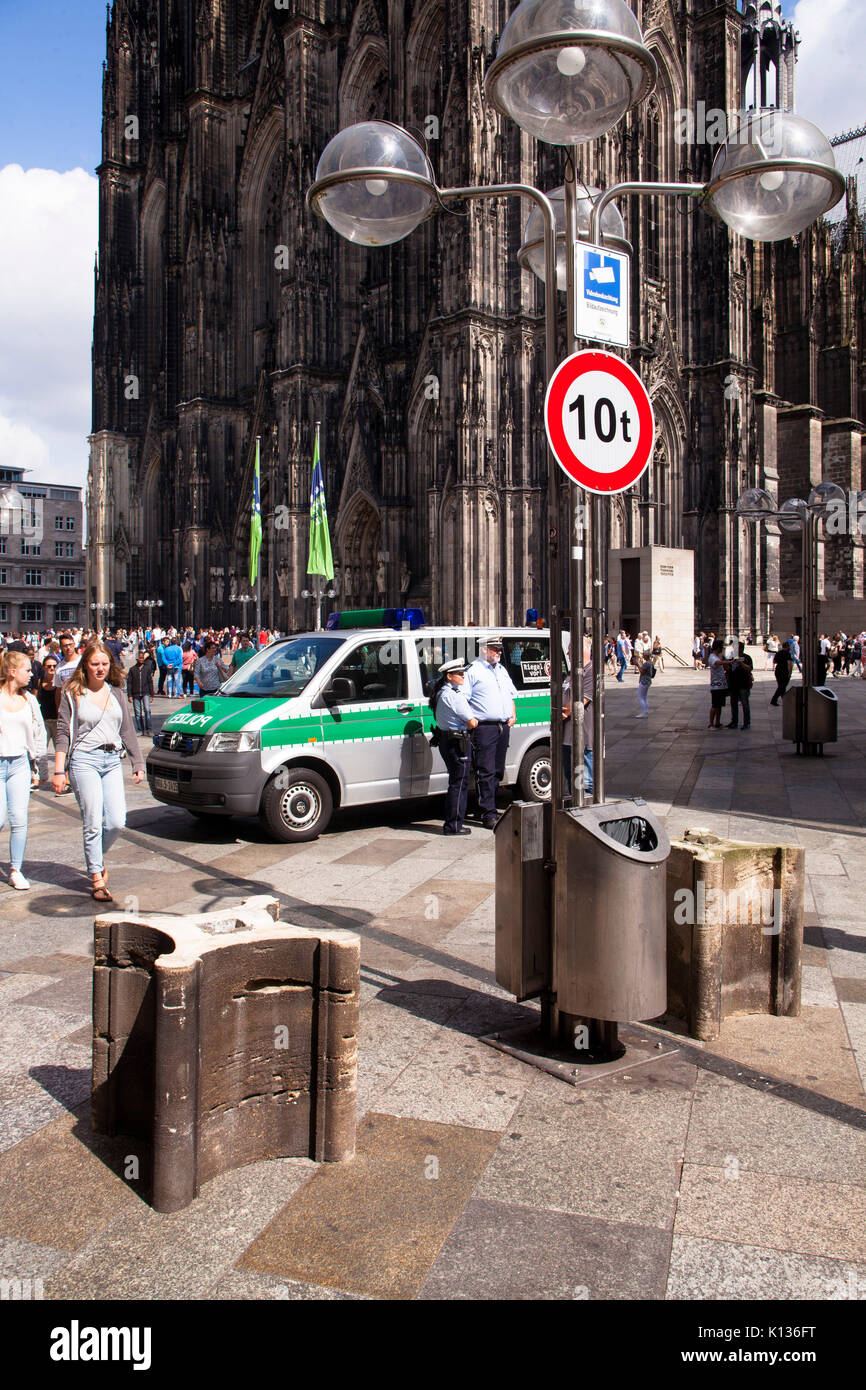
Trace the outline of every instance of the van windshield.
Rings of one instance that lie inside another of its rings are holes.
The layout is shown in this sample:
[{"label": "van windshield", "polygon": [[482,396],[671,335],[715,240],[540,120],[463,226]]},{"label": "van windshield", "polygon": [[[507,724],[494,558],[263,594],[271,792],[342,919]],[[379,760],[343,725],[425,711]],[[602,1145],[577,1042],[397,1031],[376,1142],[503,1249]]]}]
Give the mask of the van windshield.
[{"label": "van windshield", "polygon": [[220,688],[220,695],[271,698],[289,698],[301,694],[313,676],[346,640],[344,635],[316,634],[301,637],[263,648],[241,666]]}]

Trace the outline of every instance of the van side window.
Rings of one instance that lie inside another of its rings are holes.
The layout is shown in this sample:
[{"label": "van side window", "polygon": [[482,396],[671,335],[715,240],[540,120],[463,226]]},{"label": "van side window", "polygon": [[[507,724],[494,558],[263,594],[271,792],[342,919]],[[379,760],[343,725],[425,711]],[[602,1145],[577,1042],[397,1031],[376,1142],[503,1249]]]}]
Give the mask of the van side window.
[{"label": "van side window", "polygon": [[344,703],[355,703],[394,700],[407,698],[408,680],[404,646],[402,640],[391,638],[383,641],[367,641],[352,650],[333,673],[332,680],[340,679],[350,681],[354,688],[354,697]]},{"label": "van side window", "polygon": [[550,665],[549,661],[550,645],[549,637],[533,636],[528,637],[504,638],[503,663],[517,690],[529,690],[548,687],[550,683]]}]

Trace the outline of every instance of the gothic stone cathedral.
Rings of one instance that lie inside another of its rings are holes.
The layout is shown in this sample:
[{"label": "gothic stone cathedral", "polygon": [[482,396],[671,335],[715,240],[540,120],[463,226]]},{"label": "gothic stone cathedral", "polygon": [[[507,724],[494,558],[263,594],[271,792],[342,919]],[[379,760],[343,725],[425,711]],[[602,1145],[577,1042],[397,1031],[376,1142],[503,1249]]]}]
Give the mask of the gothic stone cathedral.
[{"label": "gothic stone cathedral", "polygon": [[[88,505],[90,601],[113,602],[118,624],[140,621],[137,599],[161,597],[170,619],[204,624],[242,621],[255,438],[262,437],[263,620],[284,631],[311,625],[306,572],[313,425],[318,419],[340,606],[418,601],[437,622],[515,623],[529,604],[546,609],[546,466],[543,423],[543,290],[515,259],[529,208],[512,199],[463,205],[463,215],[439,214],[394,247],[370,250],[349,245],[305,209],[305,196],[324,146],[340,128],[367,118],[389,118],[424,136],[440,186],[520,180],[549,190],[563,182],[562,151],[533,142],[484,104],[483,79],[513,2],[493,0],[115,0],[107,29],[93,359],[93,410]],[[784,500],[825,477],[859,489],[863,424],[864,233],[852,182],[845,215],[789,242],[753,247],[699,211],[667,198],[621,205],[633,254],[631,362],[649,387],[657,424],[656,456],[642,483],[610,506],[610,547],[685,546],[695,551],[696,622],[722,630],[766,629],[768,614],[798,613],[799,542],[748,528],[732,510],[741,489],[760,484]],[[601,141],[579,147],[579,177],[601,187],[627,179],[705,179],[712,160],[708,114],[749,105],[792,107],[797,39],[773,0],[631,0],[661,74],[654,95]],[[838,537],[821,547],[825,595],[863,600],[863,538]],[[697,114],[693,140],[684,139],[683,109]]]}]

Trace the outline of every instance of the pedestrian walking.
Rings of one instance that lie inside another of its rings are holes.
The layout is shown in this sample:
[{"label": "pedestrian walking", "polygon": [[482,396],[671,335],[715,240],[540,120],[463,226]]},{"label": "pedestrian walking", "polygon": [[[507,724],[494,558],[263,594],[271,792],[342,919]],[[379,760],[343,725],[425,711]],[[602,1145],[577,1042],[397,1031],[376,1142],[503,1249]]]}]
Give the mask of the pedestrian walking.
[{"label": "pedestrian walking", "polygon": [[55,687],[55,676],[58,664],[57,657],[49,653],[45,657],[35,693],[46,732],[46,749],[39,761],[39,769],[40,785],[49,784],[47,740],[56,746],[57,720],[57,691]]},{"label": "pedestrian walking", "polygon": [[630,639],[624,630],[620,630],[616,644],[616,655],[618,666],[616,678],[618,682],[622,683],[624,674],[631,656],[632,650]]},{"label": "pedestrian walking", "polygon": [[59,712],[53,785],[55,793],[60,796],[69,777],[82,815],[85,861],[92,880],[91,896],[98,902],[113,902],[107,883],[103,857],[126,825],[126,806],[121,758],[124,749],[132,758],[134,782],[140,783],[146,773],[123,685],[123,674],[102,642],[94,639],[86,644],[79,666],[63,691]]},{"label": "pedestrian walking", "polygon": [[774,656],[774,671],[776,679],[777,689],[775,694],[770,701],[770,705],[778,705],[786,690],[792,675],[792,664],[789,647],[785,644],[781,644]]},{"label": "pedestrian walking", "polygon": [[231,674],[231,667],[220,659],[218,645],[215,640],[209,640],[205,643],[202,655],[197,659],[194,669],[195,680],[198,684],[201,695],[215,694],[224,680]]},{"label": "pedestrian walking", "polygon": [[790,655],[793,664],[797,667],[798,671],[802,674],[802,669],[799,639],[798,634],[791,634],[788,640]]},{"label": "pedestrian walking", "polygon": [[641,658],[637,691],[638,696],[639,710],[636,715],[637,719],[648,717],[649,711],[649,694],[652,681],[655,677],[656,671],[651,652],[644,652]]},{"label": "pedestrian walking", "polygon": [[167,694],[169,698],[182,698],[181,681],[183,657],[182,649],[176,638],[172,637],[165,647],[163,652],[167,673]]},{"label": "pedestrian walking", "polygon": [[501,637],[491,635],[481,641],[479,657],[472,663],[466,675],[465,692],[474,717],[479,721],[472,735],[474,768],[479,809],[484,827],[492,829],[497,822],[496,793],[503,778],[511,728],[516,720],[515,697],[517,692],[508,674],[501,665],[503,643]]},{"label": "pedestrian walking", "polygon": [[438,669],[438,679],[430,698],[430,707],[434,714],[436,725],[433,738],[448,771],[449,781],[446,797],[446,812],[443,830],[444,835],[468,835],[472,832],[463,823],[466,815],[471,764],[471,749],[470,732],[478,727],[478,723],[464,692],[465,675],[468,668],[462,659],[455,659],[442,664]]},{"label": "pedestrian walking", "polygon": [[195,669],[197,658],[197,651],[192,640],[188,639],[184,641],[182,652],[182,690],[185,695],[193,696],[195,692]]},{"label": "pedestrian walking", "polygon": [[138,647],[135,663],[127,674],[126,690],[127,696],[131,700],[136,731],[142,735],[152,733],[151,712],[151,702],[154,696],[153,677],[155,673],[155,661],[143,647]]},{"label": "pedestrian walking", "polygon": [[38,701],[27,689],[32,673],[30,660],[20,652],[7,650],[0,658],[0,827],[8,820],[10,836],[10,868],[9,881],[12,887],[20,891],[28,890],[30,885],[22,870],[27,837],[29,801],[32,786],[38,785],[37,763],[46,753],[46,733]]},{"label": "pedestrian walking", "polygon": [[753,684],[753,660],[745,651],[745,643],[739,642],[737,655],[732,662],[728,670],[728,682],[731,704],[731,720],[727,727],[738,728],[739,709],[742,708],[743,717],[742,728],[746,731],[750,726],[750,691]]},{"label": "pedestrian walking", "polygon": [[709,728],[721,729],[721,714],[727,700],[728,686],[726,667],[723,657],[724,643],[720,638],[713,641],[708,660],[710,676],[711,707],[710,711]]},{"label": "pedestrian walking", "polygon": [[660,636],[656,635],[653,641],[652,648],[652,658],[655,669],[664,671],[663,648]]}]

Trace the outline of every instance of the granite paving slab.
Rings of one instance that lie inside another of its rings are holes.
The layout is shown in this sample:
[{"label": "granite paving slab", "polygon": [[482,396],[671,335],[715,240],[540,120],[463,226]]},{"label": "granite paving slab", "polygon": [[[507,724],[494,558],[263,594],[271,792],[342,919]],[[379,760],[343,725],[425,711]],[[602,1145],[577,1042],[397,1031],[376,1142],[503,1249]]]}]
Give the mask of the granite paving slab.
[{"label": "granite paving slab", "polygon": [[469,1202],[452,1231],[417,1297],[423,1300],[540,1300],[657,1299],[664,1296],[670,1239],[667,1233],[655,1227],[644,1227],[626,1222],[610,1222],[553,1210],[544,1210],[477,1198]]},{"label": "granite paving slab", "polygon": [[726,1078],[699,1071],[686,1144],[686,1161],[724,1169],[735,1183],[742,1170],[866,1186],[866,1131],[795,1104],[770,1092],[764,1093]]},{"label": "granite paving slab", "polygon": [[754,1015],[725,1019],[719,1038],[707,1042],[706,1050],[739,1062],[773,1078],[796,1081],[820,1093],[859,1107],[866,1105],[862,1083],[840,1009],[804,1006],[799,1016],[794,1018]]},{"label": "granite paving slab", "polygon": [[672,1243],[666,1298],[678,1300],[835,1300],[866,1297],[866,1265],[739,1244],[724,1240],[712,1240],[676,1235]]},{"label": "granite paving slab", "polygon": [[479,1185],[477,1196],[534,1207],[554,1208],[580,1215],[670,1229],[674,1219],[680,1160],[684,1151],[694,1082],[694,1068],[662,1061],[637,1068],[633,1074],[620,1074],[576,1090],[540,1073],[530,1085]]},{"label": "granite paving slab", "polygon": [[359,1126],[357,1155],[351,1163],[323,1166],[253,1243],[238,1263],[239,1268],[381,1298],[404,1299],[415,1297],[500,1138],[497,1133],[369,1113]]},{"label": "granite paving slab", "polygon": [[701,1166],[687,1161],[683,1171],[673,1234],[730,1241],[734,1243],[860,1262],[866,1261],[866,1186],[741,1171],[735,1181],[729,1175],[730,1169]]}]

